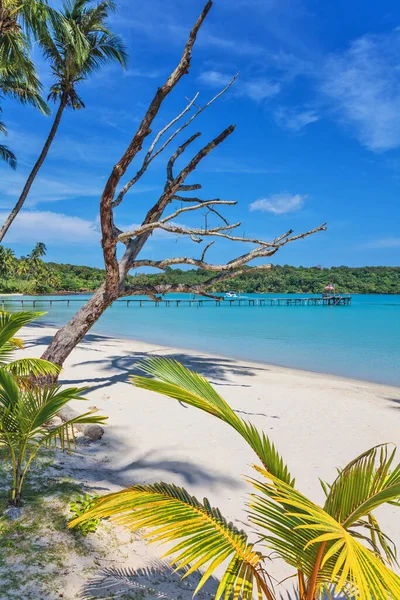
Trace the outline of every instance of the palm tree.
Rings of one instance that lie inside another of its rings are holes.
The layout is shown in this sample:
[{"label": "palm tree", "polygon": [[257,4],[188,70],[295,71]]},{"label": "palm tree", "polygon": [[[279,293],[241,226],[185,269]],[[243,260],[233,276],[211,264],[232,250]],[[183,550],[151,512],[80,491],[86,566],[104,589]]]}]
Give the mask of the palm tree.
[{"label": "palm tree", "polygon": [[106,24],[109,13],[115,9],[115,3],[111,0],[103,0],[97,6],[92,6],[90,0],[64,0],[62,13],[57,17],[53,15],[47,33],[42,34],[39,41],[45,57],[49,61],[54,76],[55,82],[50,91],[49,98],[59,105],[47,139],[16,204],[0,230],[0,243],[23,205],[28,195],[36,176],[45,160],[58,129],[64,110],[68,107],[74,110],[84,108],[84,104],[76,89],[79,83],[87,79],[107,63],[116,61],[125,67],[127,57],[124,46],[120,38],[112,33]]},{"label": "palm tree", "polygon": [[17,272],[19,276],[27,275],[29,272],[29,265],[28,261],[26,257],[21,257],[21,258],[18,263]]},{"label": "palm tree", "polygon": [[241,419],[217,393],[207,380],[174,361],[163,359],[153,359],[140,366],[152,378],[136,376],[131,379],[137,387],[157,392],[198,408],[220,419],[235,429],[253,449],[262,466],[255,466],[256,475],[248,481],[256,491],[251,495],[248,512],[250,521],[256,529],[258,545],[249,542],[245,531],[240,531],[205,500],[200,502],[185,490],[169,484],[139,485],[102,497],[88,513],[72,521],[70,527],[93,518],[108,518],[132,531],[144,530],[144,537],[153,541],[171,544],[164,556],[173,556],[173,563],[178,570],[187,568],[184,578],[203,566],[205,570],[196,590],[200,589],[218,567],[228,560],[228,566],[220,582],[215,598],[250,600],[256,592],[258,599],[276,600],[276,596],[266,569],[265,550],[282,559],[293,568],[297,579],[299,600],[314,600],[339,594],[354,600],[394,600],[400,598],[400,578],[390,567],[396,562],[395,549],[380,527],[373,511],[385,503],[400,505],[400,465],[394,466],[395,451],[385,444],[368,450],[341,470],[332,485],[322,484],[327,498],[322,508],[296,490],[294,479],[272,442],[252,424]]},{"label": "palm tree", "polygon": [[28,256],[27,255],[28,260],[35,264],[41,259],[41,257],[45,256],[47,251],[46,245],[42,242],[37,242],[36,244]]},{"label": "palm tree", "polygon": [[81,394],[88,388],[71,388],[61,389],[61,385],[42,388],[38,387],[22,389],[18,386],[14,378],[4,370],[0,370],[0,446],[4,446],[7,450],[11,459],[13,474],[13,482],[10,497],[10,503],[14,506],[20,506],[22,489],[25,477],[33,461],[42,447],[59,443],[63,449],[71,450],[71,443],[75,442],[73,424],[104,423],[105,417],[92,415],[94,411],[90,411],[53,428],[46,427],[47,423],[71,400],[82,399]]},{"label": "palm tree", "polygon": [[5,248],[0,245],[0,275],[6,279],[13,271],[15,267],[15,254],[13,250],[9,248]]}]

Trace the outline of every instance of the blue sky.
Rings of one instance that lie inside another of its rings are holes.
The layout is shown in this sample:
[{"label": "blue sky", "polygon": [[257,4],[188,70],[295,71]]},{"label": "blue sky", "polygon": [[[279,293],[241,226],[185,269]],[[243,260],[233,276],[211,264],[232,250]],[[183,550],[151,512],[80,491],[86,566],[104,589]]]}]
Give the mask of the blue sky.
[{"label": "blue sky", "polygon": [[[197,91],[202,104],[215,95],[238,70],[242,73],[234,86],[195,122],[190,132],[202,131],[201,139],[191,147],[191,154],[233,122],[237,130],[213,153],[206,158],[190,181],[203,184],[199,197],[238,200],[238,206],[229,210],[231,222],[242,221],[239,232],[255,237],[272,238],[292,227],[297,233],[327,222],[329,231],[285,247],[274,258],[275,263],[301,265],[400,265],[399,203],[400,179],[400,16],[397,1],[361,2],[302,0],[217,0],[197,40],[190,72],[167,100],[153,127],[154,133],[181,111]],[[101,191],[112,167],[124,151],[150,99],[178,59],[189,30],[205,2],[201,0],[118,0],[119,11],[111,18],[112,27],[125,39],[131,60],[125,73],[115,66],[105,68],[80,88],[87,109],[65,114],[55,143],[24,208],[4,241],[19,254],[27,252],[36,241],[44,241],[48,247],[48,260],[103,266],[99,238],[98,207]],[[0,218],[12,207],[50,127],[50,119],[10,101],[3,103],[3,118],[9,129],[8,145],[17,153],[19,164],[15,173],[4,165],[0,166]],[[122,228],[138,223],[159,194],[165,181],[167,153],[160,156],[117,211],[116,222]],[[140,258],[186,255],[198,257],[198,245],[166,234],[154,235]],[[218,263],[241,253],[244,249],[225,243],[215,244],[207,256]],[[40,56],[35,52],[46,89],[52,80]],[[139,161],[128,171],[132,176]]]}]

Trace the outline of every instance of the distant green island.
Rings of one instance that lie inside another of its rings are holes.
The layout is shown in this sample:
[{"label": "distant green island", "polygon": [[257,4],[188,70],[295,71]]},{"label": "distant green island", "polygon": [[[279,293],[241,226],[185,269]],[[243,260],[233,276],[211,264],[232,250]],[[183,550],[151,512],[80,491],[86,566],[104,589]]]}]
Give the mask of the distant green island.
[{"label": "distant green island", "polygon": [[[298,267],[277,265],[267,272],[254,272],[241,275],[229,281],[214,286],[210,291],[223,292],[230,290],[242,293],[321,293],[327,284],[333,283],[339,293],[369,294],[400,294],[400,267],[348,267],[344,266],[328,268],[318,267]],[[0,246],[0,293],[19,293],[32,294],[92,292],[98,288],[104,280],[104,269],[43,261],[46,250],[45,244],[38,243],[27,256],[16,258],[12,250]],[[167,268],[162,273],[130,275],[130,283],[145,284],[201,284],[212,276],[211,272],[198,269],[186,270]]]}]

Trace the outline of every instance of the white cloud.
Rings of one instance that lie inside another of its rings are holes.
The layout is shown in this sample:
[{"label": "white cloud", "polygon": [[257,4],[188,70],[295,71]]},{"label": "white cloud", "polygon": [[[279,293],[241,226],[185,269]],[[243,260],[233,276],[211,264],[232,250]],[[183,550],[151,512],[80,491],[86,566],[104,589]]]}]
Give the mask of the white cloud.
[{"label": "white cloud", "polygon": [[[52,176],[38,176],[33,185],[25,204],[26,207],[32,207],[38,204],[73,199],[92,197],[96,197],[100,198],[104,188],[105,180],[102,176],[93,175],[89,178],[87,173],[53,170]],[[5,169],[0,178],[0,208],[11,208],[19,196],[26,181],[26,175],[9,169]],[[155,185],[137,183],[130,191],[129,194],[144,194],[159,191],[160,187]]]},{"label": "white cloud", "polygon": [[400,248],[400,237],[386,237],[378,239],[368,242],[363,245],[363,248],[386,249],[393,248]]},{"label": "white cloud", "polygon": [[[256,102],[264,100],[275,96],[279,93],[281,88],[279,83],[272,82],[264,78],[255,78],[246,80],[239,78],[233,87],[233,93],[238,97],[246,97]],[[226,74],[216,70],[210,70],[202,72],[198,79],[204,84],[211,87],[222,88],[228,84],[232,80],[232,76]]]},{"label": "white cloud", "polygon": [[319,117],[314,110],[305,110],[296,112],[296,110],[283,107],[281,107],[275,111],[275,118],[278,125],[293,132],[299,132],[308,125],[319,120]]},{"label": "white cloud", "polygon": [[305,75],[310,76],[314,74],[315,70],[315,63],[309,59],[303,58],[290,52],[285,52],[281,49],[276,53],[268,56],[267,58],[274,66],[285,74],[285,80],[290,81],[301,75]]},{"label": "white cloud", "polygon": [[[47,244],[67,246],[69,243],[74,244],[87,245],[99,242],[100,238],[100,234],[96,222],[63,214],[46,211],[22,211],[16,218],[8,233],[6,239],[7,243],[35,243],[38,241],[42,241]],[[0,221],[3,222],[9,213],[2,211],[0,213]]]},{"label": "white cloud", "polygon": [[400,147],[400,65],[399,61],[400,47],[400,31],[396,30],[388,34],[364,35],[353,42],[348,50],[340,54],[330,56],[325,65],[323,71],[321,88],[326,97],[331,101],[333,109],[344,124],[350,126],[358,140],[367,148],[375,152],[381,152]]},{"label": "white cloud", "polygon": [[290,212],[294,212],[301,209],[304,205],[305,200],[308,196],[300,194],[292,194],[285,192],[272,195],[266,198],[259,199],[253,202],[249,205],[250,211],[268,212],[276,215],[285,214]]},{"label": "white cloud", "polygon": [[[26,205],[32,206],[40,202],[49,202],[58,201],[71,198],[77,198],[98,196],[101,194],[104,183],[94,181],[93,184],[87,184],[73,183],[73,177],[68,173],[58,177],[46,177],[38,176],[26,201]],[[15,199],[18,198],[25,183],[26,178],[23,174],[9,170],[4,172],[0,178],[0,189],[3,199],[0,204],[2,208],[9,207],[14,204]]]},{"label": "white cloud", "polygon": [[[114,161],[118,160],[124,149],[124,145],[118,141],[108,140],[106,134],[104,137],[98,136],[87,141],[81,134],[81,130],[77,129],[75,133],[66,135],[62,134],[57,135],[50,149],[48,159],[53,160],[57,159],[70,162],[83,162],[92,165],[108,166],[112,168]],[[8,142],[15,152],[21,165],[32,165],[33,160],[36,160],[45,140],[46,135],[32,133],[21,130],[11,124],[9,129]]]}]

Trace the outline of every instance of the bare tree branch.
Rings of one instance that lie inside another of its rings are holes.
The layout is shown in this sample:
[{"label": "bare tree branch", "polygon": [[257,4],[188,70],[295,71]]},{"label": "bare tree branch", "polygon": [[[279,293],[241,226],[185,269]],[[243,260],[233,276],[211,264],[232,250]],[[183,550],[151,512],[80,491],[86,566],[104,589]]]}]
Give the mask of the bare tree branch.
[{"label": "bare tree branch", "polygon": [[127,237],[132,237],[143,234],[147,231],[153,231],[156,229],[160,229],[164,231],[176,234],[192,236],[211,236],[216,235],[222,237],[229,237],[220,232],[228,231],[236,228],[240,226],[241,222],[229,225],[223,225],[218,227],[207,229],[201,229],[187,228],[182,225],[165,224],[160,221],[156,222],[139,228],[133,232],[122,233],[117,239],[119,241]]},{"label": "bare tree branch", "polygon": [[167,164],[167,180],[166,187],[173,182],[174,178],[173,173],[173,167],[176,161],[182,154],[191,143],[202,134],[199,132],[193,135],[187,140],[177,148],[177,149],[171,156]]},{"label": "bare tree branch", "polygon": [[[199,94],[197,93],[180,114],[179,114],[163,128],[159,131],[145,156],[141,167],[133,178],[126,183],[112,204],[113,208],[117,207],[122,201],[125,195],[129,190],[143,175],[151,163],[173,140],[180,133],[192,123],[194,119],[198,117],[201,113],[209,107],[227,91],[233,85],[240,73],[237,73],[227,85],[217,94],[203,106],[201,107],[180,127],[168,138],[156,152],[154,152],[155,147],[161,137],[195,105],[195,102]],[[199,189],[200,187],[194,187],[192,185],[190,189]]]},{"label": "bare tree branch", "polygon": [[282,240],[282,236],[280,236],[281,241],[279,241],[273,246],[265,244],[250,251],[224,264],[212,264],[204,262],[204,255],[210,245],[205,248],[201,259],[197,259],[188,257],[179,257],[167,258],[159,261],[147,259],[137,260],[132,263],[132,268],[149,267],[157,268],[162,270],[173,265],[191,265],[204,270],[216,272],[232,271],[241,267],[256,259],[261,258],[269,257],[275,254],[281,247],[287,243],[304,238],[317,232],[325,229],[325,224],[317,228],[300,234],[296,236]]},{"label": "bare tree branch", "polygon": [[[121,290],[121,296],[136,295],[144,295],[153,296],[157,294],[162,295],[172,293],[184,293],[200,295],[209,295],[204,293],[208,288],[216,284],[233,278],[241,275],[245,273],[250,274],[254,272],[267,271],[271,269],[272,265],[268,264],[264,264],[253,267],[230,271],[226,271],[219,274],[200,284],[167,284],[145,285],[125,285]],[[224,299],[220,297],[218,299]]]},{"label": "bare tree branch", "polygon": [[215,242],[213,239],[208,245],[206,245],[204,249],[201,257],[201,261],[204,261],[205,256],[208,250]]},{"label": "bare tree branch", "polygon": [[[225,140],[234,130],[235,126],[231,125],[222,132],[199,151],[191,160],[188,164],[170,184],[166,185],[164,192],[154,206],[148,212],[142,224],[142,227],[155,222],[162,216],[163,212],[189,174],[195,170],[197,166],[211,151]],[[125,275],[129,271],[131,262],[135,259],[151,234],[151,229],[131,239],[123,256],[119,264],[119,272],[120,278]],[[189,140],[179,147],[186,146]]]},{"label": "bare tree branch", "polygon": [[[117,237],[117,241],[122,241],[127,238],[131,238],[141,234],[142,233],[158,228],[163,228],[163,226],[166,222],[170,221],[183,213],[200,209],[206,206],[208,207],[216,205],[234,205],[238,203],[234,201],[208,200],[210,201],[205,201],[200,204],[179,209],[159,221],[141,226],[133,230],[126,232],[120,231]],[[175,233],[182,233],[180,231],[164,228],[167,231],[171,231]],[[192,233],[197,234],[200,230],[195,231],[197,232],[187,232],[188,236]]]},{"label": "bare tree branch", "polygon": [[[187,111],[189,111],[199,94],[197,93],[181,113],[179,114],[163,128],[157,134],[149,148],[145,156],[141,167],[133,178],[126,183],[112,204],[112,208],[117,207],[122,201],[125,195],[133,185],[135,185],[145,172],[150,164],[163,150],[166,147],[168,140],[157,152],[153,153],[155,146],[164,133],[178,121],[182,118]],[[173,137],[172,136],[168,139],[172,141]]]},{"label": "bare tree branch", "polygon": [[[197,202],[203,205],[209,201],[202,200],[198,198],[192,197],[193,198],[188,198],[176,195],[173,198],[173,200],[177,200],[183,202]],[[225,224],[229,225],[229,221],[218,211],[214,207],[208,206],[208,210],[213,213],[221,219]],[[218,203],[221,199],[215,199]],[[235,204],[237,204],[237,201],[231,201]]]},{"label": "bare tree branch", "polygon": [[189,71],[192,50],[200,28],[212,6],[212,0],[209,0],[203,10],[190,33],[181,58],[177,66],[164,84],[157,91],[137,130],[124,154],[114,167],[105,186],[100,203],[100,216],[102,235],[102,244],[106,273],[106,290],[118,289],[119,281],[119,268],[116,255],[115,240],[113,232],[112,204],[117,186],[134,158],[141,149],[145,139],[151,132],[151,125],[159,110],[163,101],[181,79]]}]

